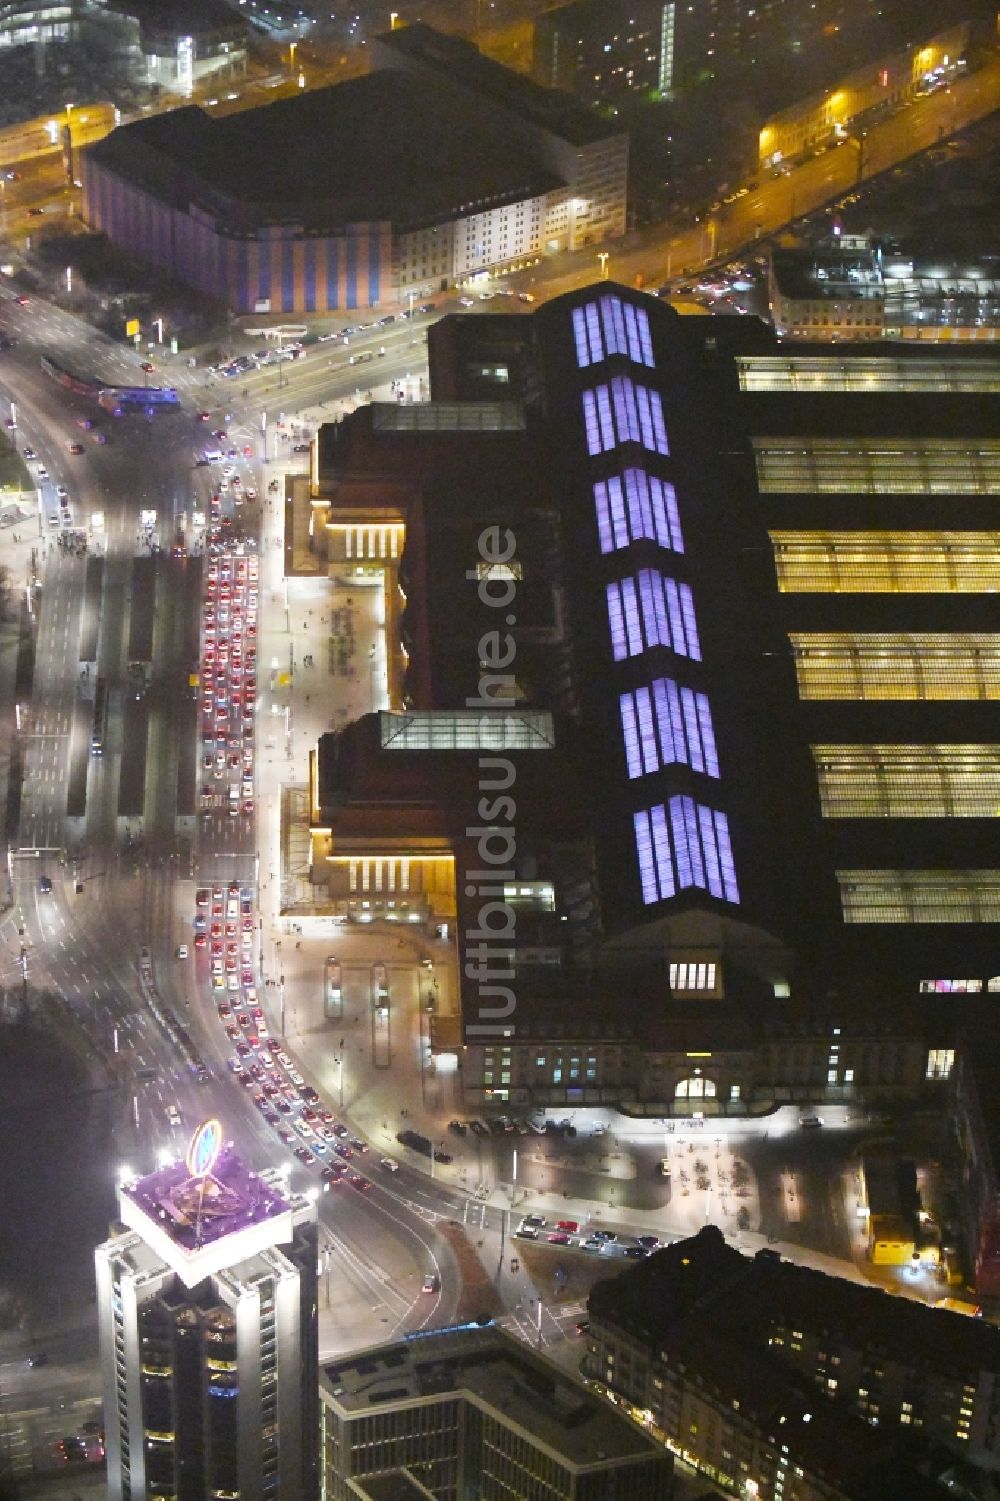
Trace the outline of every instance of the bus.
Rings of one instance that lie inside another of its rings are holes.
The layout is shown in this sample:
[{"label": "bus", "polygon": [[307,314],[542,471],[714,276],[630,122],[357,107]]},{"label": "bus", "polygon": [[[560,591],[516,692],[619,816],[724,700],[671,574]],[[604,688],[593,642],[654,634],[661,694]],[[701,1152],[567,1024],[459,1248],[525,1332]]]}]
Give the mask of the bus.
[{"label": "bus", "polygon": [[95,700],[91,748],[92,755],[101,756],[104,749],[107,725],[107,683],[104,677],[99,676],[97,680]]},{"label": "bus", "polygon": [[122,387],[101,389],[98,395],[98,404],[115,416],[120,416],[127,412],[141,409],[149,412],[157,408],[179,408],[179,395],[176,388],[151,386],[149,387]]}]

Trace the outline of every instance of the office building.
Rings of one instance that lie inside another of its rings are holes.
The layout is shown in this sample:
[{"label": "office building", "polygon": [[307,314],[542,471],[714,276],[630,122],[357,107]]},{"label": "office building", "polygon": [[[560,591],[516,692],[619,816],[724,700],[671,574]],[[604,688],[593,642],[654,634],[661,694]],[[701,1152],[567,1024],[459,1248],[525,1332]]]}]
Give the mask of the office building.
[{"label": "office building", "polygon": [[624,231],[627,184],[627,136],[562,96],[550,93],[482,57],[472,45],[414,25],[371,41],[371,75],[260,108],[213,119],[194,106],[125,125],[80,155],[84,219],[114,242],[241,312],[320,312],[382,306],[492,270],[502,271],[547,253],[599,243]]},{"label": "office building", "polygon": [[196,85],[214,77],[221,82],[245,73],[247,61],[247,21],[223,0],[111,0],[108,9],[132,20],[138,32],[137,49],[142,58],[146,84],[183,97],[190,97]]},{"label": "office building", "polygon": [[776,249],[770,258],[768,283],[771,318],[782,339],[811,342],[893,340],[948,342],[990,342],[1000,337],[1000,279],[995,264],[908,252],[905,246],[883,245],[872,235],[837,235],[805,250]]},{"label": "office building", "polygon": [[223,1496],[279,1501],[316,1501],[318,1494],[317,1254],[313,1206],[289,1193],[278,1178],[249,1171],[230,1145],[223,1145],[219,1122],[207,1121],[195,1134],[186,1158],[120,1186],[120,1228],[95,1252],[109,1496],[115,1501],[206,1501]]},{"label": "office building", "polygon": [[938,1490],[911,1465],[938,1446],[973,1466],[995,1472],[1000,1461],[1000,1332],[984,1322],[787,1262],[768,1249],[748,1258],[710,1226],[591,1290],[585,1373],[661,1440],[721,1483],[766,1496],[844,1498],[935,1495]]},{"label": "office building", "polygon": [[576,1380],[490,1323],[416,1332],[393,1344],[365,1349],[326,1365],[320,1372],[324,1494],[328,1501],[413,1501],[429,1496],[438,1501],[502,1501],[514,1495],[546,1501],[666,1501],[672,1495],[672,1461],[655,1444]]},{"label": "office building", "polygon": [[[1000,693],[990,601],[999,542],[992,509],[1000,481],[1000,364],[985,351],[819,349],[787,356],[758,321],[683,317],[646,295],[603,282],[511,320],[505,353],[489,318],[482,342],[431,329],[431,368],[450,400],[374,406],[320,432],[310,476],[293,489],[293,533],[304,573],[323,568],[334,592],[364,582],[380,592],[391,709],[320,742],[311,789],[312,882],[367,921],[446,922],[461,937],[481,900],[467,830],[478,825],[470,785],[478,755],[510,755],[516,802],[514,852],[500,891],[511,934],[497,947],[516,970],[516,1007],[491,1037],[482,1030],[482,988],[462,962],[465,1086],[483,1100],[646,1100],[673,1110],[745,1111],[753,1101],[937,1092],[952,1071],[963,988],[1000,988],[991,936],[1000,885],[989,856],[997,774],[991,702]],[[415,901],[416,871],[434,856],[435,902]],[[513,370],[522,401],[482,400],[490,381],[501,392]],[[544,788],[585,785],[588,796],[553,799],[546,819]],[[504,538],[503,555],[481,556],[479,537]],[[500,615],[489,591],[510,599]]]},{"label": "office building", "polygon": [[955,1072],[954,1121],[962,1178],[956,1206],[973,1273],[972,1280],[978,1296],[995,1312],[1000,1298],[1000,1099],[996,1088],[1000,1073],[1000,1055],[993,1025],[992,1000],[983,1002],[972,1000],[957,1043]]},{"label": "office building", "polygon": [[569,4],[541,12],[534,24],[532,75],[540,84],[572,93],[591,106],[614,110],[631,97],[671,96],[675,88],[674,51],[677,5],[669,0],[574,0]]},{"label": "office building", "polygon": [[4,0],[0,5],[0,49],[14,48],[30,44],[41,44],[72,41],[79,33],[80,24],[89,7],[85,0],[18,0]]},{"label": "office building", "polygon": [[741,94],[752,98],[761,88],[773,98],[791,98],[803,91],[802,77],[822,77],[831,66],[823,61],[835,36],[841,41],[836,56],[866,61],[835,84],[772,117],[762,141],[761,164],[766,167],[827,137],[836,123],[843,127],[870,110],[904,99],[940,66],[948,71],[964,51],[969,33],[968,23],[914,47],[880,56],[887,35],[911,33],[912,17],[883,7],[881,30],[867,0],[834,0],[820,8],[809,0],[760,0],[751,6],[736,0],[709,0],[700,6],[673,0],[572,0],[540,13],[533,24],[532,74],[539,84],[572,92],[582,103],[614,112],[643,100],[691,96],[710,79],[736,81]]}]

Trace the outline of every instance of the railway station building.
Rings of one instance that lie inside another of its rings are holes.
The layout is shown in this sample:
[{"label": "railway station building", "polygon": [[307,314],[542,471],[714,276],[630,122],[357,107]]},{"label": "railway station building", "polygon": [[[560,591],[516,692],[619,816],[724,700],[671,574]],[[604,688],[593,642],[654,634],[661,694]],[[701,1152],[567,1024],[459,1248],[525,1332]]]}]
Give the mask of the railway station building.
[{"label": "railway station building", "polygon": [[[509,1017],[462,957],[465,1085],[473,1101],[637,1102],[736,1114],[770,1099],[842,1099],[940,1089],[951,1074],[962,996],[1000,992],[993,942],[1000,878],[989,859],[1000,759],[991,729],[1000,645],[991,623],[1000,455],[995,438],[1000,366],[988,353],[880,346],[878,357],[831,345],[787,354],[757,321],[683,317],[641,293],[603,282],[516,320],[526,400],[484,402],[474,334],[457,341],[445,320],[431,332],[432,386],[447,367],[448,402],[372,406],[322,430],[293,512],[300,544],[338,587],[371,570],[384,594],[391,709],[319,741],[310,795],[313,881],[333,900],[381,922],[403,897],[405,848],[386,844],[386,808],[411,855],[432,836],[439,879],[432,920],[475,929],[483,863],[456,830],[511,823],[516,847],[497,891],[516,935],[495,946],[511,969]],[[515,810],[477,821],[467,770],[477,757],[510,762]]]}]

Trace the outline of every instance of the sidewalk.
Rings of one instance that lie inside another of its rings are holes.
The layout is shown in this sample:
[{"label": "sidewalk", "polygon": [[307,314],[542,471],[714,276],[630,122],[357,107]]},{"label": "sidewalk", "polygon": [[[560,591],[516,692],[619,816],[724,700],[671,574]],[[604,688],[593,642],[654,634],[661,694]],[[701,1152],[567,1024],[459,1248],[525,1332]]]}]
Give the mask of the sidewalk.
[{"label": "sidewalk", "polygon": [[[9,577],[9,601],[7,618],[0,622],[0,701],[10,706],[14,705],[22,610],[26,586],[31,578],[31,557],[34,550],[40,563],[47,550],[48,538],[40,538],[37,505],[33,504],[29,512],[27,502],[20,502],[19,509],[28,513],[14,524],[0,528],[0,566],[7,570]],[[16,716],[12,713],[5,716],[0,733],[0,807],[6,820],[10,787],[10,776],[15,750]],[[11,503],[2,508],[9,513],[13,508]],[[8,894],[4,883],[3,898],[5,903]],[[8,836],[14,838],[16,830],[8,830]]]},{"label": "sidewalk", "polygon": [[[327,1103],[380,1155],[387,1154],[430,1177],[430,1162],[395,1141],[398,1130],[413,1128],[453,1156],[453,1163],[434,1166],[434,1178],[492,1210],[535,1214],[674,1239],[691,1235],[709,1220],[719,1221],[732,1242],[751,1255],[769,1243],[763,1235],[737,1228],[741,1205],[758,1220],[757,1189],[751,1172],[749,1192],[736,1198],[732,1173],[741,1123],[709,1121],[701,1135],[678,1124],[663,1151],[675,1159],[674,1200],[664,1207],[637,1210],[610,1203],[619,1174],[609,1170],[605,1198],[589,1200],[483,1180],[478,1138],[449,1133],[449,1120],[466,1117],[459,1073],[438,1074],[430,1057],[423,1000],[425,964],[434,954],[435,942],[424,929],[376,921],[366,927],[321,914],[326,890],[314,890],[308,878],[308,756],[322,736],[385,704],[385,632],[378,618],[379,590],[328,578],[321,563],[315,573],[286,576],[284,464],[288,444],[280,441],[279,458],[264,465],[261,493],[265,500],[261,554],[261,665],[268,670],[258,751],[258,799],[261,821],[262,869],[260,899],[265,1006],[273,1035],[281,1035]],[[371,966],[385,964],[392,995],[390,1068],[376,1067],[372,1025]],[[870,1285],[853,1264],[777,1240],[770,1247],[802,1264]],[[312,405],[300,414],[285,412],[286,432],[308,436],[329,413]],[[325,965],[332,956],[340,966],[342,999],[335,1015],[327,1013]],[[687,1184],[687,1172],[700,1158],[711,1164],[712,1184],[708,1191]],[[344,671],[330,638],[348,639],[354,671]],[[293,815],[303,820],[304,838],[297,841],[286,823]],[[535,1137],[517,1137],[517,1146],[527,1162]],[[664,1126],[649,1122],[649,1135],[659,1136]],[[266,488],[274,478],[283,487],[275,493]],[[491,1150],[486,1177],[493,1179]],[[643,1123],[629,1123],[633,1135]]]}]

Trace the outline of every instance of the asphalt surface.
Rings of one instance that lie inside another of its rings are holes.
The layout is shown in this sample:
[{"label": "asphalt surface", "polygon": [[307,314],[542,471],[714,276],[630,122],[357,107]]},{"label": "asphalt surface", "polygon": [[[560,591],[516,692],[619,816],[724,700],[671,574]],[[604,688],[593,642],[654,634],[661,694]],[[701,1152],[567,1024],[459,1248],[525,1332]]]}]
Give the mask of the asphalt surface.
[{"label": "asphalt surface", "polygon": [[[319,1177],[293,1160],[225,1067],[230,1050],[198,967],[175,959],[178,942],[190,941],[196,883],[233,879],[253,885],[257,863],[253,823],[216,810],[194,820],[178,800],[181,760],[197,755],[193,720],[178,734],[190,696],[202,559],[169,555],[179,533],[197,555],[195,512],[205,507],[218,472],[196,463],[209,431],[196,412],[212,409],[255,455],[239,462],[248,480],[256,472],[258,447],[220,382],[207,391],[202,373],[176,372],[187,403],[181,413],[113,419],[59,386],[39,368],[43,351],[76,373],[114,384],[142,382],[138,358],[36,299],[23,307],[7,300],[2,320],[17,342],[0,364],[2,394],[18,403],[18,446],[31,445],[54,485],[68,490],[72,526],[50,526],[45,501],[30,524],[35,676],[18,731],[24,767],[20,817],[9,862],[11,905],[0,923],[7,979],[24,976],[28,994],[53,992],[79,1044],[90,1052],[95,1079],[110,1079],[116,1097],[110,1150],[101,1164],[111,1218],[114,1180],[123,1168],[148,1171],[161,1153],[183,1151],[189,1131],[208,1114],[218,1113],[254,1166],[286,1166],[295,1189],[318,1189]],[[325,1264],[321,1293],[321,1352],[326,1354],[454,1315],[461,1290],[454,1254],[433,1226],[441,1215],[460,1215],[462,1196],[428,1185],[418,1173],[387,1174],[369,1156],[363,1164],[375,1187],[363,1196],[344,1184],[318,1200]],[[91,1314],[61,1320],[57,1301],[48,1324],[2,1343],[0,1390],[16,1453],[46,1471],[56,1465],[52,1444],[67,1420],[82,1421],[98,1396],[97,1333]],[[103,755],[88,753],[95,677],[80,654],[94,650],[92,622],[84,630],[88,553],[58,539],[79,529],[103,560],[96,670],[108,685],[108,724]],[[161,998],[183,1019],[211,1076],[200,1086],[146,1005],[137,969],[141,949],[149,949]],[[127,659],[137,560],[147,559],[158,545],[151,657],[139,683]],[[324,344],[321,361],[304,359],[278,399],[330,398],[335,381]],[[82,818],[67,819],[67,788],[84,758],[86,799]],[[383,368],[405,374],[411,346],[408,332],[390,340]],[[141,788],[141,814],[123,818],[123,765]],[[135,712],[149,727],[145,765],[136,757]],[[263,398],[278,390],[274,370],[247,383]],[[100,446],[78,424],[90,418],[109,440]],[[41,1369],[23,1363],[40,1344],[48,1360]],[[440,1292],[422,1294],[423,1277],[435,1270]],[[247,505],[241,523],[252,533],[260,517]],[[90,1260],[88,1245],[66,1249],[67,1257]],[[344,396],[355,394],[353,377],[339,381]],[[171,1126],[167,1106],[176,1107],[182,1124]]]},{"label": "asphalt surface", "polygon": [[[0,357],[0,393],[19,404],[19,445],[28,442],[48,469],[25,573],[34,614],[35,679],[18,728],[24,771],[19,825],[9,865],[11,905],[0,923],[7,974],[25,975],[28,986],[55,991],[98,1076],[111,1077],[116,1094],[111,1150],[102,1166],[109,1194],[122,1166],[145,1171],[162,1151],[179,1151],[190,1128],[211,1111],[220,1114],[254,1165],[287,1165],[295,1188],[317,1187],[317,1177],[292,1159],[225,1068],[229,1047],[197,968],[174,958],[178,943],[190,940],[197,883],[257,878],[257,842],[247,825],[235,831],[219,809],[192,821],[180,768],[188,749],[193,603],[198,594],[197,559],[169,557],[176,536],[197,552],[196,511],[205,508],[215,474],[195,461],[216,424],[251,455],[240,462],[263,495],[260,461],[280,455],[289,468],[306,461],[277,427],[284,415],[311,410],[312,426],[398,381],[415,397],[425,393],[424,315],[342,340],[309,345],[298,360],[229,380],[157,354],[150,381],[176,385],[184,406],[179,414],[97,418],[109,441],[99,446],[78,422],[95,416],[93,402],[60,389],[38,366],[41,352],[107,384],[142,384],[139,356],[37,298],[23,308],[6,296],[0,320],[17,343]],[[525,1331],[538,1310],[523,1269],[514,1270],[509,1246],[525,1195],[572,1193],[632,1216],[665,1211],[677,1186],[657,1175],[660,1144],[526,1142],[522,1137],[511,1205],[485,1204],[404,1164],[393,1174],[364,1159],[375,1190],[362,1196],[343,1185],[318,1200],[327,1266],[321,1285],[321,1351],[329,1353],[429,1322],[453,1319],[460,1295],[454,1252],[434,1227],[441,1216],[458,1220],[481,1247],[503,1305]],[[691,264],[727,254],[855,185],[859,152],[850,142],[739,199],[706,228],[633,237],[612,251],[609,274],[627,280],[641,271],[648,285]],[[19,1455],[45,1455],[66,1414],[78,1420],[97,1397],[96,1332],[90,1316],[63,1325],[54,1315],[50,1326],[3,1343],[0,1386]],[[762,1232],[822,1245],[840,1256],[849,1237],[840,1200],[824,1186],[800,1143],[755,1149]],[[148,556],[150,543],[159,545],[152,657],[141,694],[149,732],[141,827],[126,827],[119,813],[128,698],[135,688],[126,653],[134,558]],[[1000,89],[1000,61],[994,61],[951,91],[928,97],[867,135],[865,177],[994,106]],[[104,558],[96,671],[110,684],[107,746],[99,758],[82,745],[92,689],[80,652],[94,634],[83,619],[87,555],[56,540],[74,529]],[[138,956],[148,947],[161,996],[184,1019],[211,1076],[200,1086],[148,1009],[138,979]],[[491,1140],[469,1151],[470,1167],[483,1183],[513,1182],[513,1142]],[[576,256],[547,266],[547,292],[594,279],[590,259]],[[23,214],[53,189],[45,164],[12,193],[5,212]],[[88,758],[83,821],[65,818],[70,771]],[[710,1160],[707,1189],[695,1186],[708,1216],[726,1186]],[[41,1338],[50,1363],[38,1371],[23,1362]],[[542,1342],[566,1338],[559,1317],[548,1314]],[[68,490],[70,527],[63,524],[54,486]],[[420,1294],[423,1275],[439,1275],[439,1294]],[[247,507],[242,522],[251,533],[261,518]],[[360,349],[374,357],[360,366],[349,360]],[[170,1126],[167,1106],[177,1107],[182,1125]]]}]

